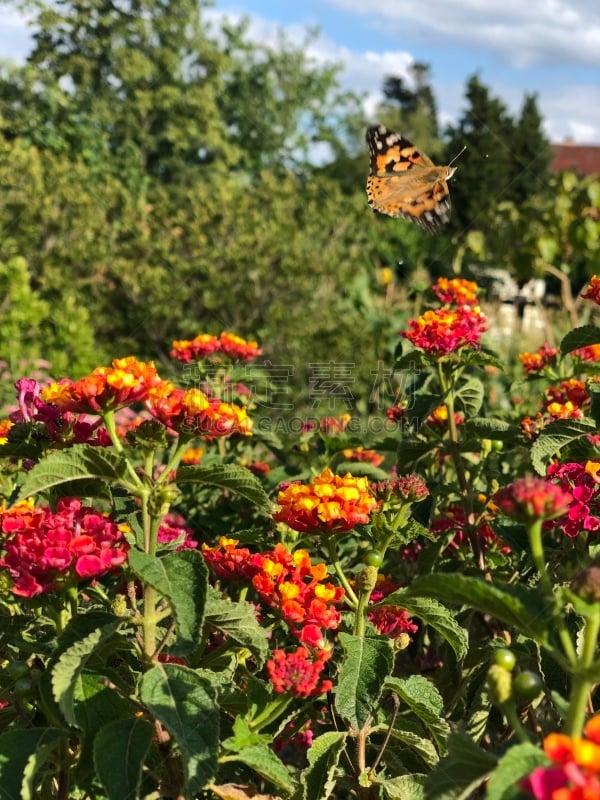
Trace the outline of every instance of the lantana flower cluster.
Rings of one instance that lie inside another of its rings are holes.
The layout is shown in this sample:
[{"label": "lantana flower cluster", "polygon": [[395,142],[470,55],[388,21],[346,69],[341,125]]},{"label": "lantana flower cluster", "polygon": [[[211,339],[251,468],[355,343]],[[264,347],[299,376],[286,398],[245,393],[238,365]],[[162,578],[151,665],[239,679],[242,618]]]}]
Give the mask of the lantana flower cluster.
[{"label": "lantana flower cluster", "polygon": [[185,390],[173,387],[167,394],[153,393],[145,402],[150,414],[171,430],[180,434],[211,439],[234,434],[251,435],[252,423],[244,407],[226,403],[216,398],[208,396],[198,388]]},{"label": "lantana flower cluster", "polygon": [[519,354],[519,359],[524,369],[526,374],[536,374],[542,372],[543,368],[556,366],[558,359],[558,348],[551,347],[548,343],[544,343],[535,353],[526,352]]},{"label": "lantana flower cluster", "polygon": [[[455,533],[448,546],[446,554],[459,551],[464,551],[470,548],[469,538],[467,532],[467,522],[465,510],[461,505],[454,503],[449,506],[443,514],[435,518],[431,525],[431,532],[438,535],[449,533]],[[483,550],[494,550],[506,555],[510,554],[511,548],[499,538],[490,524],[491,520],[489,513],[483,513],[479,517],[475,532]]]},{"label": "lantana flower cluster", "polygon": [[44,400],[66,411],[97,414],[146,400],[151,391],[155,391],[166,383],[159,376],[153,362],[142,362],[132,357],[114,359],[110,367],[101,366],[96,368],[87,376],[76,381],[66,378],[43,389],[41,393]]},{"label": "lantana flower cluster", "polygon": [[419,318],[409,320],[409,329],[401,334],[415,346],[433,358],[440,358],[467,346],[474,347],[478,345],[483,334],[487,329],[487,319],[476,303],[477,287],[475,283],[459,279],[448,280],[440,279],[433,287],[434,294],[446,304],[443,308],[425,311]]},{"label": "lantana flower cluster", "polygon": [[31,423],[36,423],[44,427],[45,434],[53,445],[85,443],[98,446],[108,446],[111,442],[107,431],[102,425],[102,420],[97,418],[92,420],[84,413],[75,413],[61,408],[43,398],[44,389],[37,380],[23,378],[16,382],[18,409],[10,414],[6,427],[7,439],[10,439],[9,431],[16,426]]},{"label": "lantana flower cluster", "polygon": [[249,361],[261,355],[261,351],[256,341],[248,341],[234,334],[223,332],[218,337],[210,334],[200,334],[191,340],[174,340],[170,356],[184,363],[190,363],[204,359],[210,356],[222,355],[237,361]]},{"label": "lantana flower cluster", "polygon": [[291,552],[279,543],[272,550],[262,553],[253,553],[247,548],[238,546],[238,540],[221,537],[216,547],[203,544],[202,549],[205,560],[217,577],[226,582],[249,583],[257,593],[263,608],[274,611],[285,621],[293,635],[305,645],[319,649],[323,643],[323,629],[334,630],[340,625],[340,614],[335,606],[344,598],[344,590],[326,581],[328,574],[327,566],[323,563],[312,564],[308,552],[301,549]]},{"label": "lantana flower cluster", "polygon": [[567,536],[572,538],[584,532],[594,532],[600,530],[600,460],[589,460],[585,463],[571,462],[564,464],[552,464],[547,467],[547,476],[557,483],[560,487],[572,497],[566,509],[566,517],[561,517],[554,522]]},{"label": "lantana flower cluster", "polygon": [[[380,634],[387,636],[392,639],[396,639],[403,634],[410,636],[418,631],[418,625],[412,621],[408,611],[402,607],[390,605],[382,605],[370,609],[367,614],[368,618]],[[370,596],[370,604],[378,604],[401,586],[386,575],[378,575],[376,585]]]},{"label": "lantana flower cluster", "polygon": [[60,498],[54,512],[47,506],[34,507],[33,502],[25,501],[0,513],[0,528],[4,553],[0,559],[0,567],[7,571],[13,582],[11,589],[13,594],[28,598],[72,585],[82,579],[97,578],[120,567],[127,559],[128,545],[123,536],[123,530],[114,520],[90,507],[84,506],[79,498]]},{"label": "lantana flower cluster", "polygon": [[331,655],[330,651],[321,649],[312,654],[306,647],[298,647],[295,651],[288,653],[280,649],[273,650],[272,658],[266,662],[267,673],[276,693],[282,694],[286,693],[296,697],[306,698],[319,695],[332,689],[334,685],[330,679],[321,680],[321,674]]},{"label": "lantana flower cluster", "polygon": [[338,476],[327,468],[309,484],[294,482],[282,485],[277,498],[279,509],[273,516],[274,521],[286,523],[293,531],[328,534],[347,532],[359,524],[368,524],[371,514],[377,507],[377,502],[372,494],[366,477],[355,477],[349,474]]},{"label": "lantana flower cluster", "polygon": [[574,496],[564,488],[542,477],[527,475],[504,487],[493,495],[493,503],[506,515],[520,522],[527,523],[539,520],[545,521],[552,520],[565,514]]},{"label": "lantana flower cluster", "polygon": [[551,733],[544,739],[543,750],[551,762],[550,766],[538,766],[528,777],[521,781],[520,787],[524,792],[538,800],[597,800],[600,796],[600,714],[590,718],[584,727],[583,737],[573,737],[560,733]]}]

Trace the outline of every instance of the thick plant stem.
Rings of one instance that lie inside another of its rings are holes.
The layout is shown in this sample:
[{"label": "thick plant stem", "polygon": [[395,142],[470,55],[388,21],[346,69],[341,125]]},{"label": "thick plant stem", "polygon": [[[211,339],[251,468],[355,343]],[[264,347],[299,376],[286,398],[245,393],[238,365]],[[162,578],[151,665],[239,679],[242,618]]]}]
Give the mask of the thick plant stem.
[{"label": "thick plant stem", "polygon": [[[565,732],[572,737],[580,736],[583,728],[589,698],[594,682],[577,674],[574,678],[570,697],[569,710],[565,725]],[[593,665],[600,631],[600,609],[595,608],[593,613],[588,616],[583,635],[583,642],[579,665],[583,671]]]},{"label": "thick plant stem", "polygon": [[540,579],[540,586],[551,604],[553,618],[563,650],[570,664],[574,666],[577,662],[577,654],[561,613],[557,608],[551,580],[547,571],[542,540],[542,519],[536,519],[528,523],[527,531],[532,558]]},{"label": "thick plant stem", "polygon": [[475,562],[480,570],[485,571],[485,560],[484,555],[474,522],[474,514],[472,493],[466,475],[463,461],[460,454],[458,431],[455,418],[454,389],[452,377],[447,381],[442,365],[438,362],[438,375],[442,395],[445,399],[448,417],[448,434],[450,445],[449,449],[464,502],[465,516],[465,529],[471,548]]}]

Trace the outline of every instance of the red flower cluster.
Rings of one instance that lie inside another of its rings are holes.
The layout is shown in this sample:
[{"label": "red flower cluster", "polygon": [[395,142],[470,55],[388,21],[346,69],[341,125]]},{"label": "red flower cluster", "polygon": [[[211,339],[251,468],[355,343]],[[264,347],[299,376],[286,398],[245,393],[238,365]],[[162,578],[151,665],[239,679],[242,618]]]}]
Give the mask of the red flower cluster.
[{"label": "red flower cluster", "polygon": [[585,724],[583,737],[570,737],[565,734],[551,733],[544,739],[543,748],[552,765],[538,767],[519,784],[521,789],[538,800],[598,800],[600,796],[600,715],[595,715]]},{"label": "red flower cluster", "polygon": [[66,378],[43,389],[41,395],[43,399],[66,411],[97,414],[146,400],[152,391],[163,390],[171,384],[160,379],[153,362],[143,363],[132,357],[113,360],[111,367],[96,367],[89,376],[76,381]]},{"label": "red flower cluster", "polygon": [[430,356],[437,358],[447,355],[465,346],[474,346],[478,344],[482,335],[487,329],[487,321],[485,316],[478,307],[462,306],[455,309],[449,309],[429,310],[415,320],[409,320],[410,329],[401,335],[410,340],[414,346],[421,349]]},{"label": "red flower cluster", "polygon": [[543,405],[546,412],[554,419],[579,419],[583,417],[590,404],[590,396],[583,381],[575,379],[561,381],[558,387],[550,387],[546,390]]},{"label": "red flower cluster", "polygon": [[[466,516],[464,508],[457,504],[452,504],[443,515],[433,520],[431,527],[431,533],[442,534],[448,532],[454,532],[454,537],[449,543],[446,555],[466,549],[470,547],[468,536],[466,532]],[[489,522],[489,517],[484,514],[479,518],[476,530],[477,535],[483,550],[496,550],[506,555],[512,551],[495,533]]]},{"label": "red flower cluster", "polygon": [[170,356],[184,363],[189,363],[200,360],[212,355],[222,355],[236,361],[249,361],[261,355],[261,351],[256,341],[248,341],[234,334],[222,332],[219,337],[208,334],[200,334],[192,340],[184,340],[174,341]]},{"label": "red flower cluster", "polygon": [[557,364],[558,349],[550,347],[548,343],[544,343],[535,353],[530,353],[526,352],[519,355],[519,359],[522,364],[526,374],[536,373],[540,372],[547,366],[553,367]]},{"label": "red flower cluster", "polygon": [[502,512],[516,520],[527,523],[540,519],[545,521],[557,518],[566,512],[573,498],[570,491],[543,478],[529,475],[517,480],[496,492],[492,498],[493,502]]},{"label": "red flower cluster", "polygon": [[343,454],[346,459],[353,462],[365,462],[377,467],[384,461],[384,457],[373,450],[365,449],[361,446],[355,447],[357,448],[343,450]]},{"label": "red flower cluster", "polygon": [[9,415],[10,426],[7,432],[14,426],[33,422],[43,425],[48,437],[53,444],[59,445],[63,444],[84,443],[100,446],[109,446],[111,442],[110,438],[100,419],[91,421],[83,414],[75,414],[60,408],[53,403],[47,402],[42,398],[42,386],[35,380],[22,378],[16,382],[18,409]]},{"label": "red flower cluster", "polygon": [[585,287],[585,291],[581,295],[582,298],[591,300],[598,305],[600,305],[600,276],[594,275],[590,280],[588,285]]},{"label": "red flower cluster", "polygon": [[325,581],[328,575],[326,564],[311,564],[310,556],[304,549],[290,552],[281,544],[277,544],[273,550],[265,553],[252,553],[246,548],[237,548],[237,540],[222,537],[216,547],[202,546],[204,558],[219,578],[226,581],[249,582],[258,594],[263,607],[276,611],[288,625],[292,633],[303,643],[312,647],[321,647],[323,638],[322,629],[336,630],[340,621],[340,615],[333,605],[341,601],[344,595],[343,589]]},{"label": "red flower cluster", "polygon": [[600,361],[600,344],[592,344],[575,350],[571,352],[571,355],[589,363],[595,363]]},{"label": "red flower cluster", "polygon": [[[368,610],[367,617],[381,634],[396,640],[401,634],[415,634],[418,630],[418,625],[411,621],[409,614],[404,608],[390,605],[384,605]],[[383,575],[378,575],[377,583],[370,597],[370,603],[375,604],[379,603],[386,597],[401,586]]]},{"label": "red flower cluster", "polygon": [[570,494],[572,500],[568,505],[566,519],[561,518],[555,521],[566,535],[573,538],[583,531],[592,532],[600,529],[600,461],[589,461],[585,463],[572,462],[565,464],[550,464],[547,470],[548,477],[557,481],[562,490]]},{"label": "red flower cluster", "polygon": [[478,286],[475,282],[460,278],[451,279],[440,277],[432,287],[432,291],[441,302],[448,305],[462,306],[467,305],[471,306],[477,303]]},{"label": "red flower cluster", "polygon": [[298,647],[293,653],[287,653],[278,649],[273,651],[273,658],[267,661],[266,665],[270,680],[276,693],[287,693],[293,696],[305,698],[313,696],[318,696],[328,691],[334,686],[330,680],[321,680],[321,674],[331,653],[325,650],[320,649],[313,655],[305,647]]},{"label": "red flower cluster", "polygon": [[162,520],[158,530],[157,541],[162,544],[167,544],[179,540],[175,548],[178,551],[186,549],[197,549],[198,543],[193,537],[192,530],[186,526],[184,518],[180,515],[172,513],[166,515]]},{"label": "red flower cluster", "polygon": [[146,407],[152,415],[168,428],[180,434],[191,436],[200,436],[210,439],[237,434],[250,435],[252,425],[245,408],[223,402],[217,398],[209,397],[198,389],[183,390],[172,386],[167,394],[153,393],[146,399]]},{"label": "red flower cluster", "polygon": [[114,521],[90,507],[83,506],[78,498],[61,498],[54,513],[46,505],[34,509],[33,502],[26,501],[0,513],[0,526],[3,536],[4,555],[0,559],[0,566],[7,570],[13,580],[12,592],[18,596],[30,597],[71,585],[82,579],[96,578],[116,568],[126,561],[128,549],[121,529]]},{"label": "red flower cluster", "polygon": [[284,523],[294,530],[301,532],[312,532],[325,534],[347,532],[359,524],[369,523],[370,514],[377,506],[377,502],[370,492],[366,477],[354,477],[348,473],[343,477],[335,475],[328,467],[308,485],[297,482],[283,485],[277,499],[279,510],[272,516],[275,521]]}]

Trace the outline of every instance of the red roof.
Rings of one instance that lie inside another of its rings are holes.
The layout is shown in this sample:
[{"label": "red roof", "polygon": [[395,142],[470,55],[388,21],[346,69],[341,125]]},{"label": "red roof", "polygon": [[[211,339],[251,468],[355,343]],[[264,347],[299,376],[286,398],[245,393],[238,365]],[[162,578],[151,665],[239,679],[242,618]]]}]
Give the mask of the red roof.
[{"label": "red roof", "polygon": [[596,175],[600,175],[600,145],[583,145],[571,143],[552,144],[553,158],[550,166],[551,172],[556,172],[567,169],[575,169],[581,176]]}]

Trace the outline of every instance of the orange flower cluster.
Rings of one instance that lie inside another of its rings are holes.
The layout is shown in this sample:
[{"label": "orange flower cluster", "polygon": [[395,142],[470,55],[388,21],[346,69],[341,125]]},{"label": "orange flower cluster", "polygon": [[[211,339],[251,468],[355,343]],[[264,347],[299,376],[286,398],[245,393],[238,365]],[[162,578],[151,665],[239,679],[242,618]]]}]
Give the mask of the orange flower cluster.
[{"label": "orange flower cluster", "polygon": [[274,549],[265,553],[253,553],[247,548],[238,548],[238,540],[222,537],[214,548],[203,543],[202,550],[206,562],[220,579],[229,582],[249,582],[257,593],[264,608],[276,611],[287,624],[292,632],[303,644],[317,648],[322,646],[323,638],[322,629],[335,630],[339,625],[340,615],[333,605],[341,601],[344,595],[343,589],[327,582],[328,572],[325,563],[312,564],[308,552],[300,549],[290,553],[282,544],[277,544]]},{"label": "orange flower cluster", "polygon": [[440,277],[432,287],[432,291],[442,303],[455,306],[473,305],[477,303],[478,286],[475,282],[460,278],[451,279]]},{"label": "orange flower cluster", "polygon": [[558,349],[550,347],[546,342],[534,353],[525,352],[519,355],[519,359],[526,373],[526,374],[537,373],[541,372],[546,366],[553,366],[557,363]]},{"label": "orange flower cluster", "polygon": [[564,734],[552,733],[546,737],[543,744],[544,750],[553,765],[546,767],[538,767],[520,783],[520,788],[538,800],[600,800],[600,715],[595,715],[585,724],[583,737],[570,737]]},{"label": "orange flower cluster", "polygon": [[223,402],[216,398],[211,398],[198,389],[183,390],[172,386],[168,394],[153,393],[146,399],[146,406],[150,414],[170,429],[180,434],[191,436],[201,436],[207,439],[212,439],[234,434],[251,435],[252,422],[248,417],[245,408]]},{"label": "orange flower cluster", "polygon": [[581,294],[582,298],[591,300],[600,306],[600,276],[594,275],[590,280],[586,288],[585,292]]},{"label": "orange flower cluster", "polygon": [[97,367],[87,376],[76,381],[66,378],[41,390],[41,395],[43,399],[65,411],[96,414],[133,404],[147,399],[151,392],[168,383],[160,379],[153,362],[141,362],[132,357],[115,359],[110,367]]},{"label": "orange flower cluster", "polygon": [[592,344],[578,349],[571,352],[571,355],[577,357],[586,362],[593,363],[600,361],[600,344]]},{"label": "orange flower cluster", "polygon": [[415,320],[409,320],[409,330],[404,332],[403,336],[411,341],[415,347],[419,348],[432,357],[442,357],[465,346],[474,346],[478,344],[482,335],[487,329],[487,319],[477,306],[473,307],[466,305],[453,309],[444,308],[436,310],[429,310]]},{"label": "orange flower cluster", "polygon": [[336,475],[328,467],[308,485],[295,482],[282,486],[277,499],[279,509],[273,516],[275,521],[285,523],[295,531],[327,534],[347,532],[359,524],[369,523],[370,514],[377,508],[377,502],[370,490],[367,478],[353,476],[348,473],[343,477]]},{"label": "orange flower cluster", "polygon": [[584,382],[573,378],[561,382],[558,387],[550,387],[545,391],[544,409],[554,419],[578,419],[583,417],[586,410],[590,403],[590,397]]},{"label": "orange flower cluster", "polygon": [[365,449],[361,446],[359,446],[353,449],[347,449],[343,450],[344,457],[350,461],[355,462],[367,462],[377,467],[384,461],[384,457],[373,450]]},{"label": "orange flower cluster", "polygon": [[233,360],[244,361],[249,361],[261,355],[261,351],[256,341],[248,341],[234,334],[222,332],[219,337],[209,334],[201,334],[190,340],[182,340],[174,341],[170,356],[184,363],[189,363],[200,360],[212,355],[223,355]]},{"label": "orange flower cluster", "polygon": [[5,444],[8,440],[7,436],[10,429],[13,427],[14,423],[9,419],[0,420],[0,444]]}]

